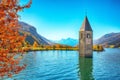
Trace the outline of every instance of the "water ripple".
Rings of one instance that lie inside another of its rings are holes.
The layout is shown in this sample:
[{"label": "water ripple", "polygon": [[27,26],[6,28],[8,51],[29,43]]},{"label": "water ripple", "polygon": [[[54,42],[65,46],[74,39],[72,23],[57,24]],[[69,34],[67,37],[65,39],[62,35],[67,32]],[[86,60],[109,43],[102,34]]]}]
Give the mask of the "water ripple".
[{"label": "water ripple", "polygon": [[101,53],[94,52],[93,55],[93,59],[86,59],[79,57],[79,53],[76,51],[46,51],[30,52],[26,55],[25,55],[23,60],[20,62],[27,64],[27,65],[26,69],[20,72],[19,74],[15,75],[14,76],[12,79],[11,78],[7,78],[3,80],[14,80],[14,79],[19,80],[120,80],[120,49],[106,49],[105,52],[99,52]]}]

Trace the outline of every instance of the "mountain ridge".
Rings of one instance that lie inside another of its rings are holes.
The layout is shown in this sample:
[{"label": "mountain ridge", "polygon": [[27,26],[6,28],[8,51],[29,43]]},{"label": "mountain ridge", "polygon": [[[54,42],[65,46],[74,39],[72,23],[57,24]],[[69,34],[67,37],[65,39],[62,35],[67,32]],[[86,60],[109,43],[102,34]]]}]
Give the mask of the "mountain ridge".
[{"label": "mountain ridge", "polygon": [[21,27],[19,31],[23,33],[27,34],[26,41],[30,42],[30,44],[33,44],[35,40],[36,41],[37,41],[38,44],[47,45],[52,45],[53,43],[49,40],[37,33],[37,31],[35,27],[24,22],[19,21],[21,22],[18,23],[22,26]]},{"label": "mountain ridge", "polygon": [[104,35],[98,39],[94,41],[94,44],[100,44],[104,46],[108,46],[113,45],[116,47],[119,47],[120,45],[120,32],[116,33],[112,33],[114,32],[110,33]]},{"label": "mountain ridge", "polygon": [[59,43],[60,44],[72,46],[76,46],[78,44],[78,40],[76,39],[75,39],[68,37],[69,38],[58,40],[53,40],[54,43]]}]

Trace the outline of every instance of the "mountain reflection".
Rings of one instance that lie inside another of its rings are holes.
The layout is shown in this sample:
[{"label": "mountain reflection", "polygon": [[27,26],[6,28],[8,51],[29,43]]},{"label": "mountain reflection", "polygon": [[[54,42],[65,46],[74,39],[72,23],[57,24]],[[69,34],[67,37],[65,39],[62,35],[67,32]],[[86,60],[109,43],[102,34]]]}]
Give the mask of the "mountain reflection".
[{"label": "mountain reflection", "polygon": [[94,59],[90,58],[79,57],[79,65],[80,69],[79,73],[80,77],[80,80],[94,80],[92,73],[93,65],[93,61],[92,60]]}]

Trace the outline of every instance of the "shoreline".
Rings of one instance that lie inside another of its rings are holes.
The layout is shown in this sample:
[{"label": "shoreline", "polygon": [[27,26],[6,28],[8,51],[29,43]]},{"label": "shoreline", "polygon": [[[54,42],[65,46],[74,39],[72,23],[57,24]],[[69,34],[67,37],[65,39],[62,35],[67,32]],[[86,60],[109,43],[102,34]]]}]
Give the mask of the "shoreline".
[{"label": "shoreline", "polygon": [[[30,49],[26,52],[37,51],[60,51],[58,50],[67,51],[78,51],[80,49],[76,48],[54,48],[56,49],[50,48],[32,48]],[[99,52],[106,51],[104,49],[102,50],[94,50],[93,48],[93,51]]]}]

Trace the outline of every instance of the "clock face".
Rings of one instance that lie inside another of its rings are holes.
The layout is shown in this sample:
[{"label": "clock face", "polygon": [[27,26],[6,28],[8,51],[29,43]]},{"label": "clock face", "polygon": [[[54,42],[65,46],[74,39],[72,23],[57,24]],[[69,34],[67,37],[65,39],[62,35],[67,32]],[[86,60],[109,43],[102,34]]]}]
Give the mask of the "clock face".
[{"label": "clock face", "polygon": [[86,43],[88,44],[91,44],[91,39],[86,39]]}]

